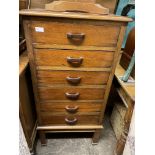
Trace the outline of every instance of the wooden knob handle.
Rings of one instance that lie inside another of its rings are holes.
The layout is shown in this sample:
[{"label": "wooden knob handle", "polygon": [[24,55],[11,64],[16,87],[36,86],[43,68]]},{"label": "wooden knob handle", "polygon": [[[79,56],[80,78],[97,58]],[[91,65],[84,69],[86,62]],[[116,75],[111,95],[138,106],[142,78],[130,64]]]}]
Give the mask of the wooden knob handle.
[{"label": "wooden knob handle", "polygon": [[77,118],[65,118],[65,122],[70,125],[72,125],[76,124],[77,120]]},{"label": "wooden knob handle", "polygon": [[83,60],[83,57],[77,58],[67,57],[67,61],[70,65],[74,67],[78,67],[82,64]]},{"label": "wooden knob handle", "polygon": [[68,82],[69,83],[73,85],[76,85],[80,83],[81,79],[81,77],[73,77],[75,78],[71,77],[66,77],[66,79]]},{"label": "wooden knob handle", "polygon": [[68,99],[73,100],[77,100],[79,98],[80,94],[78,93],[70,93],[66,92],[65,94]]},{"label": "wooden knob handle", "polygon": [[72,113],[78,112],[77,111],[79,107],[77,106],[72,107],[68,105],[65,107],[65,108],[67,112]]},{"label": "wooden knob handle", "polygon": [[68,34],[67,32],[67,38],[74,44],[81,44],[83,41],[85,37],[85,34],[83,33],[73,33],[69,32]]}]

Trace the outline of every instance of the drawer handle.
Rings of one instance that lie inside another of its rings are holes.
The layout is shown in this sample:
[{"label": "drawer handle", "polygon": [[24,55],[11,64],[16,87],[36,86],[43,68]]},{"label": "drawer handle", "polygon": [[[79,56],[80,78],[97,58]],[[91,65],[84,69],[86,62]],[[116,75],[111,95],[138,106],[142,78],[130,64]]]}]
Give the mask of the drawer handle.
[{"label": "drawer handle", "polygon": [[71,78],[73,77],[66,77],[66,79],[70,84],[75,85],[79,84],[81,80],[81,77]]},{"label": "drawer handle", "polygon": [[67,32],[67,38],[72,42],[75,44],[81,44],[85,37],[85,34],[83,33],[73,33],[69,32],[68,34]]},{"label": "drawer handle", "polygon": [[73,124],[77,123],[77,118],[71,118],[73,119],[65,118],[65,122],[70,125],[75,125]]},{"label": "drawer handle", "polygon": [[67,61],[70,65],[74,67],[78,67],[82,64],[83,60],[83,57],[77,58],[67,57]]},{"label": "drawer handle", "polygon": [[77,100],[79,98],[80,94],[78,93],[70,93],[66,92],[65,94],[68,99],[73,100]]},{"label": "drawer handle", "polygon": [[77,106],[72,107],[68,105],[65,107],[65,108],[67,112],[73,113],[77,112],[77,111],[79,107]]}]

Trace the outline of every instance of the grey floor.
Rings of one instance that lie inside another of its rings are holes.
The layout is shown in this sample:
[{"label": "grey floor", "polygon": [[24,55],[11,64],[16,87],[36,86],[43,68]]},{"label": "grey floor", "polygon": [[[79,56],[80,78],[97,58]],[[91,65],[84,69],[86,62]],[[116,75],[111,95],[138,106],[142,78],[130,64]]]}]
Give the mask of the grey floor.
[{"label": "grey floor", "polygon": [[114,149],[116,146],[116,139],[113,131],[110,125],[110,123],[108,119],[106,118],[104,122],[104,126],[105,126],[102,132],[100,140],[98,144],[96,145],[92,145],[91,142],[91,138],[66,138],[52,138],[48,139],[47,144],[47,146],[41,146],[40,141],[38,140],[36,149],[37,155],[113,155]]}]

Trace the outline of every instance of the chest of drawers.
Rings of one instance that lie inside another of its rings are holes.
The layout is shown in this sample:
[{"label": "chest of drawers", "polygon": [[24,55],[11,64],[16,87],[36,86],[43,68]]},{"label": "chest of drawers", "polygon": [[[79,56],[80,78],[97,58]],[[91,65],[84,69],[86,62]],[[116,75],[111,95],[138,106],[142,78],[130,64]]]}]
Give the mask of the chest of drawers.
[{"label": "chest of drawers", "polygon": [[41,143],[46,144],[45,134],[47,131],[54,132],[79,132],[83,131],[94,132],[93,143],[97,143],[99,138],[100,132],[103,127],[103,118],[110,89],[122,42],[126,26],[131,19],[124,17],[117,17],[113,15],[102,16],[100,15],[93,15],[73,13],[59,13],[47,11],[23,10],[19,12],[23,17],[25,35],[30,62],[31,71],[38,121],[38,128],[40,135]]}]

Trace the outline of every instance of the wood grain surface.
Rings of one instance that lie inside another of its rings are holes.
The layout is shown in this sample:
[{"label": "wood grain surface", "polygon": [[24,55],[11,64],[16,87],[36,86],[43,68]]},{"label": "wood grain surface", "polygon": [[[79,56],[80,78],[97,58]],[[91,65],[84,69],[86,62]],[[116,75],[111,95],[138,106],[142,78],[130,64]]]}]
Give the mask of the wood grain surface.
[{"label": "wood grain surface", "polygon": [[66,107],[71,107],[73,108],[78,107],[77,111],[71,113],[84,112],[100,112],[101,108],[101,105],[103,101],[101,102],[96,102],[98,101],[94,102],[90,101],[80,102],[73,101],[67,102],[55,102],[57,101],[53,102],[41,103],[40,106],[40,110],[46,112],[44,111],[51,112],[63,112],[63,113],[67,112],[69,113],[66,109]]},{"label": "wood grain surface", "polygon": [[24,10],[20,10],[19,13],[20,15],[27,16],[45,17],[51,17],[73,19],[81,19],[96,20],[107,21],[111,21],[124,22],[126,22],[124,23],[133,21],[132,18],[127,17],[123,16],[118,16],[113,14],[107,15],[109,16],[105,15],[90,14],[84,13],[76,13],[70,12],[72,13],[55,12],[49,11],[42,9],[26,9]]},{"label": "wood grain surface", "polygon": [[[101,25],[91,25],[83,23],[82,21],[76,24],[74,21],[70,21],[70,23],[65,21],[61,22],[55,22],[51,20],[52,21],[32,21],[31,28],[33,38],[33,42],[36,43],[44,43],[66,45],[72,45],[76,44],[72,42],[68,39],[67,38],[67,33],[78,34],[76,33],[81,33],[85,34],[85,38],[83,40],[80,44],[82,46],[88,46],[86,45],[92,46],[90,45],[99,46],[105,46],[105,47],[109,46],[113,47],[116,46],[119,33],[120,29],[119,26],[107,24]],[[40,27],[44,29],[44,32],[36,32],[35,28],[37,27]]]},{"label": "wood grain surface", "polygon": [[81,79],[79,84],[77,85],[102,85],[106,84],[109,77],[110,72],[93,71],[73,71],[75,70],[69,71],[59,71],[52,70],[54,71],[37,71],[38,83],[38,85],[49,85],[62,84],[66,84],[70,85],[66,78],[69,77],[76,78],[80,77]]},{"label": "wood grain surface", "polygon": [[72,115],[67,115],[66,113],[66,115],[63,113],[58,114],[45,112],[41,112],[42,124],[39,125],[61,125],[59,124],[64,125],[69,125],[65,122],[65,118],[72,119],[76,118],[77,119],[77,123],[74,125],[97,125],[99,120],[99,116],[98,113],[95,113],[91,115],[89,114],[82,114],[76,115],[78,114]]},{"label": "wood grain surface", "polygon": [[36,65],[41,66],[55,66],[64,67],[66,66],[74,68],[67,62],[67,58],[69,57],[73,58],[77,58],[78,59],[82,57],[83,59],[83,61],[81,65],[80,64],[80,68],[86,67],[94,67],[98,68],[111,67],[114,55],[114,52],[98,51],[84,51],[68,50],[64,50],[40,49],[36,49],[34,50]]},{"label": "wood grain surface", "polygon": [[84,100],[82,99],[89,100],[99,100],[104,98],[104,94],[105,90],[104,86],[99,87],[101,88],[97,88],[93,87],[89,88],[88,87],[87,85],[85,88],[74,87],[73,85],[73,87],[69,87],[61,86],[60,87],[54,86],[53,88],[47,87],[38,87],[39,94],[40,100],[63,100],[67,99],[65,95],[65,93],[77,93],[81,94],[79,96],[79,100]]}]

